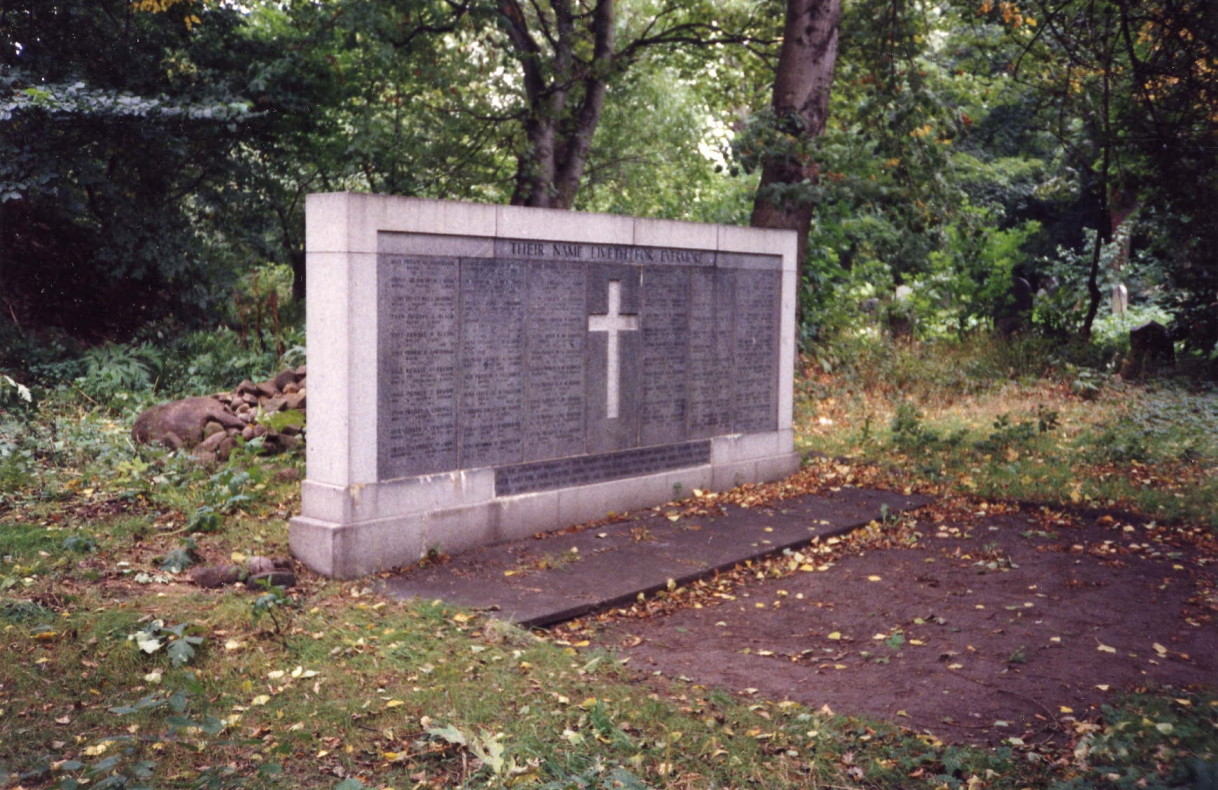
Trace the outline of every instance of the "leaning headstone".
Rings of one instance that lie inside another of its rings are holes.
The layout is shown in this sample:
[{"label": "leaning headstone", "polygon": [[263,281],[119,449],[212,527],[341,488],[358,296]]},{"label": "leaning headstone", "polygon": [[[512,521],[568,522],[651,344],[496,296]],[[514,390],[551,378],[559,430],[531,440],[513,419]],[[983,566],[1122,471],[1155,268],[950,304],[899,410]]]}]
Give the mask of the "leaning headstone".
[{"label": "leaning headstone", "polygon": [[1124,379],[1138,379],[1155,374],[1174,365],[1174,346],[1169,329],[1155,321],[1149,321],[1130,330],[1130,353],[1123,363],[1119,375]]},{"label": "leaning headstone", "polygon": [[799,467],[792,431],[796,243],[794,233],[567,212],[353,194],[311,195],[307,207],[307,323],[311,408],[301,515],[291,521],[290,544],[295,555],[320,573],[347,577],[411,563],[433,551],[449,552],[529,535],[671,500],[695,488],[717,489],[784,476]]}]

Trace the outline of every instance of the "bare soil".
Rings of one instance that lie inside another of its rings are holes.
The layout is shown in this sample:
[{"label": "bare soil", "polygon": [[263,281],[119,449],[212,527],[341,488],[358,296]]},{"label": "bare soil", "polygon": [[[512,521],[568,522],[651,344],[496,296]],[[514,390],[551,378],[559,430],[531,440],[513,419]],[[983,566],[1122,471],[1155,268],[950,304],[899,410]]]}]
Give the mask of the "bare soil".
[{"label": "bare soil", "polygon": [[635,619],[609,616],[591,627],[595,643],[615,649],[634,668],[758,698],[795,701],[835,712],[887,720],[948,742],[993,745],[1014,737],[1029,745],[1064,744],[1121,693],[1149,690],[1182,691],[1218,682],[1218,592],[1218,557],[1213,536],[1203,530],[1160,526],[1120,513],[1059,514],[1043,509],[996,506],[960,517],[929,508],[917,514],[916,540],[841,558],[830,569],[750,581],[725,598],[707,598],[663,614]]}]

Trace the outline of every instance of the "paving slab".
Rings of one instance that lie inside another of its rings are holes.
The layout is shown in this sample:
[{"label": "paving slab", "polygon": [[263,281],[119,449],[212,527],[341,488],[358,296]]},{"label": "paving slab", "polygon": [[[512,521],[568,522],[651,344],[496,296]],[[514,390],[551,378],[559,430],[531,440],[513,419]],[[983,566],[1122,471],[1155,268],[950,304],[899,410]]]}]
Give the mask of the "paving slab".
[{"label": "paving slab", "polygon": [[399,598],[440,599],[455,605],[497,612],[498,616],[522,626],[539,628],[634,601],[640,593],[651,594],[674,582],[679,586],[754,559],[806,545],[813,538],[840,535],[889,514],[921,507],[931,501],[927,497],[860,488],[844,488],[824,495],[805,495],[751,508],[730,505],[711,515],[684,515],[673,521],[668,514],[681,511],[681,504],[642,512],[612,523],[542,534],[531,538],[477,548],[436,563],[405,569],[384,579],[385,592]]}]

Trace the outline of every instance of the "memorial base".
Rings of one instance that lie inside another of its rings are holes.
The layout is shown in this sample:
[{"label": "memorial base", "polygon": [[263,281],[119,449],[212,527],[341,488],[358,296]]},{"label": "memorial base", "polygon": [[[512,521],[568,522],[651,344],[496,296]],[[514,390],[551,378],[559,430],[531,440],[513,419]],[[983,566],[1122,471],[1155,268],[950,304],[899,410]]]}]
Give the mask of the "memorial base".
[{"label": "memorial base", "polygon": [[678,499],[697,489],[723,491],[741,484],[779,479],[798,470],[799,454],[782,450],[791,446],[790,432],[718,437],[711,440],[708,463],[586,484],[497,497],[495,468],[486,468],[374,483],[343,488],[305,480],[302,493],[302,515],[291,520],[289,538],[292,553],[312,570],[328,576],[349,578],[412,564],[432,552],[455,553],[476,546],[512,540]]}]

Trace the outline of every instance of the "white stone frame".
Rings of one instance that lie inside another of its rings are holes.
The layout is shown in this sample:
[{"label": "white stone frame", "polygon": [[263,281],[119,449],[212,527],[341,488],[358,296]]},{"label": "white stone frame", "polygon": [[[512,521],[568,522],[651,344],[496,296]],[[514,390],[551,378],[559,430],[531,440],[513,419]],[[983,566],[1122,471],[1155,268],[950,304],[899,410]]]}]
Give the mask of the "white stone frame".
[{"label": "white stone frame", "polygon": [[[800,461],[793,449],[792,410],[797,279],[795,232],[508,206],[475,204],[353,193],[309,194],[306,206],[308,389],[307,475],[302,487],[302,514],[290,522],[289,539],[292,552],[310,568],[327,575],[347,578],[413,563],[432,550],[447,552],[518,538],[668,501],[676,490],[724,490],[742,483],[776,479],[795,472]],[[377,282],[378,234],[384,232],[632,245],[782,256],[781,317],[777,431],[712,437],[710,464],[580,486],[496,498],[494,469],[471,469],[379,482],[377,466],[378,307]]]}]

